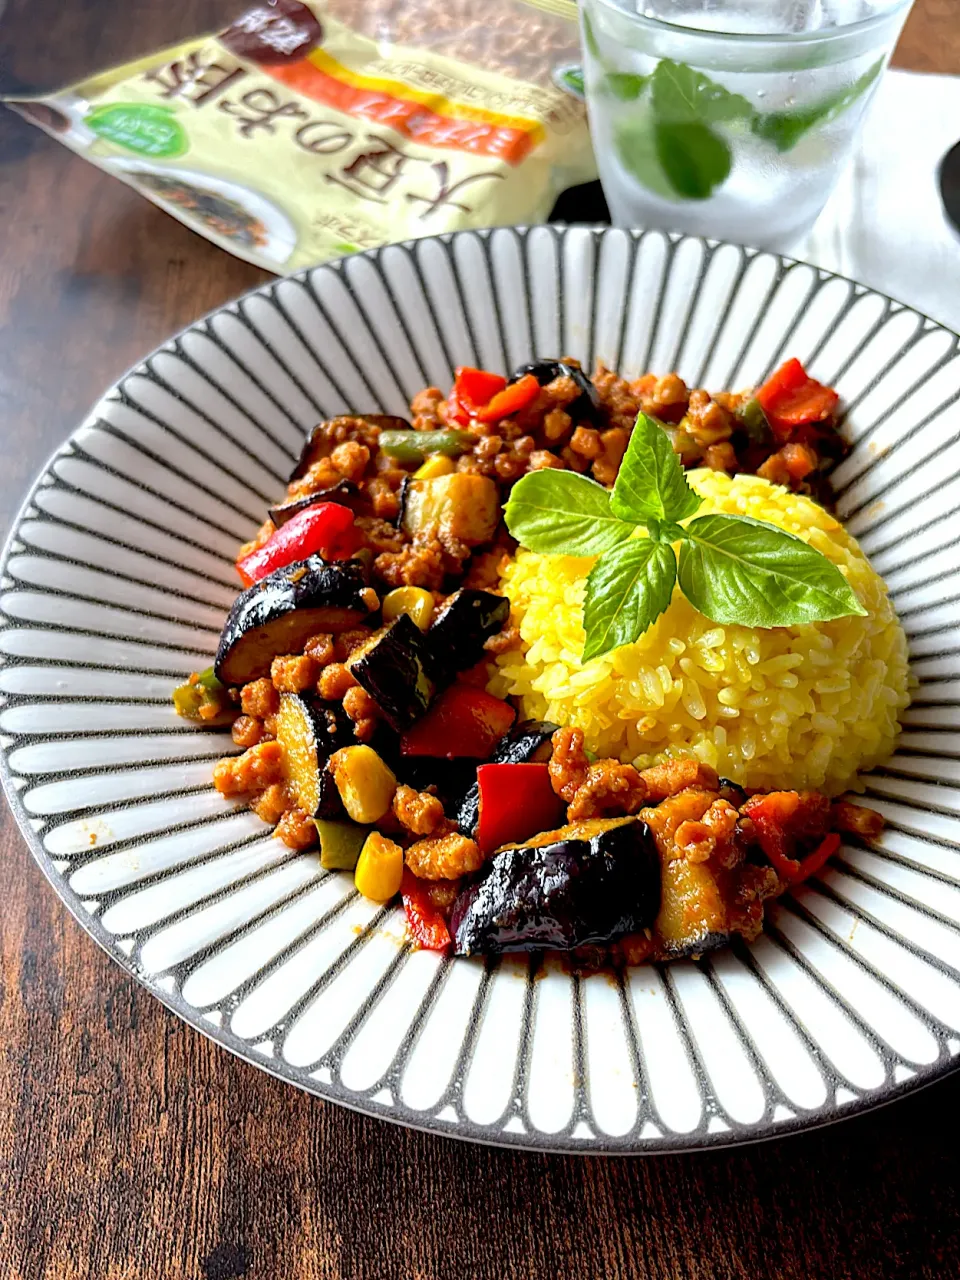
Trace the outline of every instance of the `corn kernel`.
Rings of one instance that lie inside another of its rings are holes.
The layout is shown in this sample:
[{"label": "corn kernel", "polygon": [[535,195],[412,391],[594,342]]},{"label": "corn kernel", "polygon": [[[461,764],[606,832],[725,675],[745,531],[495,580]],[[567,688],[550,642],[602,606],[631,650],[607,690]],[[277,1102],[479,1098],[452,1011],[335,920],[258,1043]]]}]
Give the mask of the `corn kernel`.
[{"label": "corn kernel", "polygon": [[439,453],[427,458],[424,462],[414,473],[414,479],[431,479],[452,474],[456,469],[456,461],[452,458]]},{"label": "corn kernel", "polygon": [[365,745],[356,745],[340,749],[329,758],[341,799],[350,818],[364,825],[370,825],[384,816],[390,807],[397,786],[395,776],[374,749]]},{"label": "corn kernel", "polygon": [[407,614],[421,631],[426,631],[430,624],[434,611],[434,600],[431,592],[422,588],[406,586],[392,590],[383,598],[382,611],[384,623],[390,622],[402,614]]},{"label": "corn kernel", "polygon": [[387,902],[399,892],[403,870],[403,851],[400,846],[377,831],[371,831],[364,842],[355,870],[355,886],[363,896],[376,902]]}]

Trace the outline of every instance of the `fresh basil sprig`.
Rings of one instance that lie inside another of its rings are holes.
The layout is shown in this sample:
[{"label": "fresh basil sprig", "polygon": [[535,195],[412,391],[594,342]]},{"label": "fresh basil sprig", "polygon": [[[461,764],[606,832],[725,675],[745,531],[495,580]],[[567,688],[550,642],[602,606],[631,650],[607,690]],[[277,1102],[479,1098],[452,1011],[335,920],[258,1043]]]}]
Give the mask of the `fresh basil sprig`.
[{"label": "fresh basil sprig", "polygon": [[640,413],[619,470],[614,488],[609,497],[610,508],[618,519],[635,524],[651,522],[676,521],[694,515],[703,501],[688,484],[681,464],[665,431],[652,419]]},{"label": "fresh basil sprig", "polygon": [[632,537],[636,521],[623,521],[613,513],[610,494],[604,487],[584,476],[568,471],[547,469],[529,474],[515,486],[506,508],[506,517],[511,533],[515,527],[523,529],[522,538],[515,534],[530,550],[546,554],[565,554],[581,556],[598,556]]},{"label": "fresh basil sprig", "polygon": [[622,544],[598,559],[588,578],[584,606],[584,625],[586,638],[581,660],[586,661],[621,645],[633,642],[670,604],[677,575],[677,564],[672,546],[646,538],[638,538]]},{"label": "fresh basil sprig", "polygon": [[[544,554],[599,557],[588,575],[584,604],[584,662],[637,640],[668,607],[676,584],[696,610],[715,622],[765,628],[798,625],[867,613],[837,567],[813,547],[772,524],[741,516],[709,515],[692,518],[703,501],[691,487],[663,429],[651,418],[640,412],[612,492],[577,473],[552,469],[529,473],[515,485],[504,512],[509,532],[525,547]],[[672,544],[680,541],[679,564]]]}]

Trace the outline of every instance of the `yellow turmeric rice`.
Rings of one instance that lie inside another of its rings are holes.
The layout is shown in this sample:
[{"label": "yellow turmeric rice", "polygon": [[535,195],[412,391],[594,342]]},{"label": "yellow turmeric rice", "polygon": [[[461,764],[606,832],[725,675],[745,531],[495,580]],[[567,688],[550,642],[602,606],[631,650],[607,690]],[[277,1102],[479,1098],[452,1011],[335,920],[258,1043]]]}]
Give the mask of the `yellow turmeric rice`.
[{"label": "yellow turmeric rice", "polygon": [[909,701],[906,639],[882,582],[851,535],[816,502],[755,476],[701,470],[688,473],[688,480],[705,501],[697,514],[730,513],[770,522],[808,542],[839,567],[868,613],[827,622],[765,630],[735,625],[719,626],[698,613],[676,589],[667,612],[636,642],[583,664],[579,661],[583,646],[582,603],[592,559],[541,555],[521,549],[502,571],[501,590],[511,600],[511,623],[519,628],[522,646],[501,654],[489,691],[520,698],[523,716],[583,728],[587,745],[600,757],[617,756],[642,768],[670,757],[696,757],[743,786],[759,789],[816,788],[835,795],[855,783],[856,775],[888,757],[899,729],[898,717]]}]

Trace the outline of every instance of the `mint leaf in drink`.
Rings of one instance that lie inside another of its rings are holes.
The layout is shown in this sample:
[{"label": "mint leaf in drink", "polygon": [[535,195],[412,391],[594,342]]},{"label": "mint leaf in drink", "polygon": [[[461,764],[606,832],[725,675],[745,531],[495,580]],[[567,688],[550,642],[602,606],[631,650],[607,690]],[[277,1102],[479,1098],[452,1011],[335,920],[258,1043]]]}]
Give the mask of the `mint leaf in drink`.
[{"label": "mint leaf in drink", "polygon": [[848,88],[837,92],[810,106],[791,111],[774,112],[755,115],[751,123],[751,131],[758,137],[770,142],[782,153],[789,151],[812,129],[835,119],[861,97],[880,75],[885,61],[881,58],[876,62]]},{"label": "mint leaf in drink", "polygon": [[657,159],[675,195],[684,199],[699,200],[706,199],[728,178],[732,165],[730,146],[712,129],[703,123],[668,123],[658,122],[653,129]]},{"label": "mint leaf in drink", "polygon": [[676,201],[678,197],[658,158],[654,125],[651,116],[646,113],[641,117],[617,125],[614,139],[616,149],[623,167],[642,185],[664,199]]},{"label": "mint leaf in drink", "polygon": [[652,75],[652,97],[654,111],[659,121],[677,124],[724,122],[753,116],[753,109],[747,100],[685,64],[663,59],[657,65]]},{"label": "mint leaf in drink", "polygon": [[695,513],[703,501],[687,484],[682,464],[674,452],[667,434],[654,418],[640,412],[622,461],[610,500],[611,512],[619,519],[637,524],[649,521],[679,521]]},{"label": "mint leaf in drink", "polygon": [[684,595],[698,611],[715,622],[767,628],[805,624],[866,613],[838,568],[802,540],[771,525],[746,517],[712,515],[695,518],[684,530],[685,538],[680,550],[678,580]]},{"label": "mint leaf in drink", "polygon": [[633,101],[639,98],[649,83],[652,77],[637,74],[620,72],[609,72],[604,82],[611,96],[623,101]]},{"label": "mint leaf in drink", "polygon": [[611,512],[610,492],[596,482],[574,472],[547,469],[528,473],[515,484],[505,508],[505,519],[509,533],[524,546],[538,553],[583,556],[598,556],[632,537],[635,522],[625,523]]},{"label": "mint leaf in drink", "polygon": [[584,609],[585,644],[581,659],[584,663],[621,645],[635,642],[669,606],[676,579],[676,559],[671,546],[640,538],[614,548],[601,557],[593,567],[587,580]]},{"label": "mint leaf in drink", "polygon": [[663,58],[648,77],[616,73],[606,78],[612,94],[627,100],[637,99],[651,85],[650,100],[651,113],[644,118],[620,125],[614,138],[623,166],[645,186],[666,199],[706,199],[728,178],[733,161],[729,145],[710,125],[753,117],[753,110],[748,100],[687,65]]}]

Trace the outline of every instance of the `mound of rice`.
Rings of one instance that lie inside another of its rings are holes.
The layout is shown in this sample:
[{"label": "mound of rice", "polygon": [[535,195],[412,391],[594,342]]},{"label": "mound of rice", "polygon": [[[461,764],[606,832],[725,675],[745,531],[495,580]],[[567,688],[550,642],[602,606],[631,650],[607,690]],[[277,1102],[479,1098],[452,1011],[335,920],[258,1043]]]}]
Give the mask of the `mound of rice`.
[{"label": "mound of rice", "polygon": [[854,783],[857,770],[867,770],[890,755],[899,726],[898,715],[909,702],[906,642],[883,583],[842,525],[815,502],[757,477],[698,470],[687,477],[704,501],[699,513],[747,514],[796,534],[838,565],[867,611],[867,616],[768,630],[716,625],[693,609],[677,589],[666,613],[635,643],[584,664],[578,659],[583,647],[582,608],[585,580],[593,559],[542,556],[522,549],[503,571],[500,588],[512,602],[511,622],[519,628],[523,647],[500,655],[490,691],[519,698],[524,716],[583,728],[587,747],[601,757],[614,756],[643,768],[669,757],[696,757],[742,785],[756,789],[817,788],[835,795]]}]

